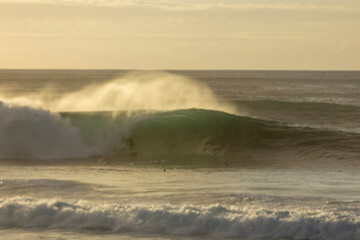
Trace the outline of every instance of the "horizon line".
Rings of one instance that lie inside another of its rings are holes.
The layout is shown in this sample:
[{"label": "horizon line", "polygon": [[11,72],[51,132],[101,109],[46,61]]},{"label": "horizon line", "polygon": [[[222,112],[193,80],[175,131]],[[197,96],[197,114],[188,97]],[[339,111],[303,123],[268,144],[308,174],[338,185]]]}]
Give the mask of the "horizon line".
[{"label": "horizon line", "polygon": [[138,69],[134,68],[135,69],[117,68],[0,68],[0,71],[9,70],[40,70],[55,71],[59,70],[76,71],[312,71],[316,72],[325,71],[331,72],[329,71],[336,72],[355,72],[360,71],[360,69],[355,70],[333,69],[219,69],[207,69],[203,68],[197,69],[188,69],[184,68],[178,69],[145,69],[147,68],[142,69]]}]

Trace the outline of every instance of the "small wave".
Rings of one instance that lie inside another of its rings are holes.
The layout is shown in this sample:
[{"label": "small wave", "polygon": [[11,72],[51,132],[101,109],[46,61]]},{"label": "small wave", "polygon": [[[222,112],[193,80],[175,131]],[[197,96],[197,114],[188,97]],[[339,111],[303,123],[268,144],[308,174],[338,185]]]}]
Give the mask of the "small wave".
[{"label": "small wave", "polygon": [[52,229],[78,231],[82,230],[113,233],[135,232],[140,233],[173,234],[189,236],[202,234],[209,237],[224,238],[269,239],[285,238],[290,239],[322,239],[335,240],[346,239],[351,240],[360,238],[360,225],[358,211],[352,214],[339,212],[310,210],[289,210],[285,209],[281,210],[235,206],[229,207],[221,205],[203,206],[184,205],[180,207],[168,205],[152,206],[124,206],[116,204],[98,204],[82,201],[72,203],[55,200],[36,200],[32,198],[14,198],[0,200],[0,227],[8,229]]},{"label": "small wave", "polygon": [[100,190],[104,187],[102,185],[94,184],[90,184],[77,181],[64,180],[48,179],[2,179],[0,182],[0,195],[9,196],[19,196],[17,195],[25,196],[50,197],[55,195],[64,197],[77,198],[98,194],[98,190]]},{"label": "small wave", "polygon": [[61,190],[67,189],[70,191],[77,191],[81,189],[83,190],[86,189],[90,189],[91,187],[87,184],[75,181],[66,180],[46,179],[4,179],[0,180],[0,189],[4,187],[11,188],[18,188],[20,187],[25,189],[28,190],[32,188],[44,188],[54,190],[63,189]]}]

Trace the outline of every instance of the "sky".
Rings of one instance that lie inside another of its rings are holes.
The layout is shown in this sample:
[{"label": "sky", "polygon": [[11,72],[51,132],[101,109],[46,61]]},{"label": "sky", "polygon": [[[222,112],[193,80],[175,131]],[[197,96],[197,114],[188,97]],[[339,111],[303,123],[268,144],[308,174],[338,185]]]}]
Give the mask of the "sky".
[{"label": "sky", "polygon": [[0,0],[0,69],[16,68],[25,69],[233,69],[265,70],[360,70],[360,1],[356,0],[180,0]]}]

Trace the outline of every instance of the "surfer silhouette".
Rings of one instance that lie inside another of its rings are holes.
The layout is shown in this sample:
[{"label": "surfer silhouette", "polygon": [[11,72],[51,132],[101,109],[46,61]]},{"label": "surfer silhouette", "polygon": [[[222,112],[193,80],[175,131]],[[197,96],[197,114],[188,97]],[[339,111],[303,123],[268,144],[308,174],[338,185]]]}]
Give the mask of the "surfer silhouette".
[{"label": "surfer silhouette", "polygon": [[134,140],[130,137],[125,140],[125,141],[127,145],[130,152],[131,160],[131,161],[135,161],[136,157],[135,144]]},{"label": "surfer silhouette", "polygon": [[127,141],[128,149],[132,152],[134,152],[134,148],[135,144],[132,138],[130,137],[125,141]]}]

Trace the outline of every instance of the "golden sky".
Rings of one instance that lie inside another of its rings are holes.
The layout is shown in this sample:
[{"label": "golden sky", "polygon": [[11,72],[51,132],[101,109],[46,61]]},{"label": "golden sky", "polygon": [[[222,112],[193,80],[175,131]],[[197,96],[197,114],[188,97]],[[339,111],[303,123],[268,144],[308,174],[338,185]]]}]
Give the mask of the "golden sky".
[{"label": "golden sky", "polygon": [[136,69],[222,69],[337,70],[360,70],[360,0],[243,0],[80,0],[0,0],[0,68],[55,68]]}]

